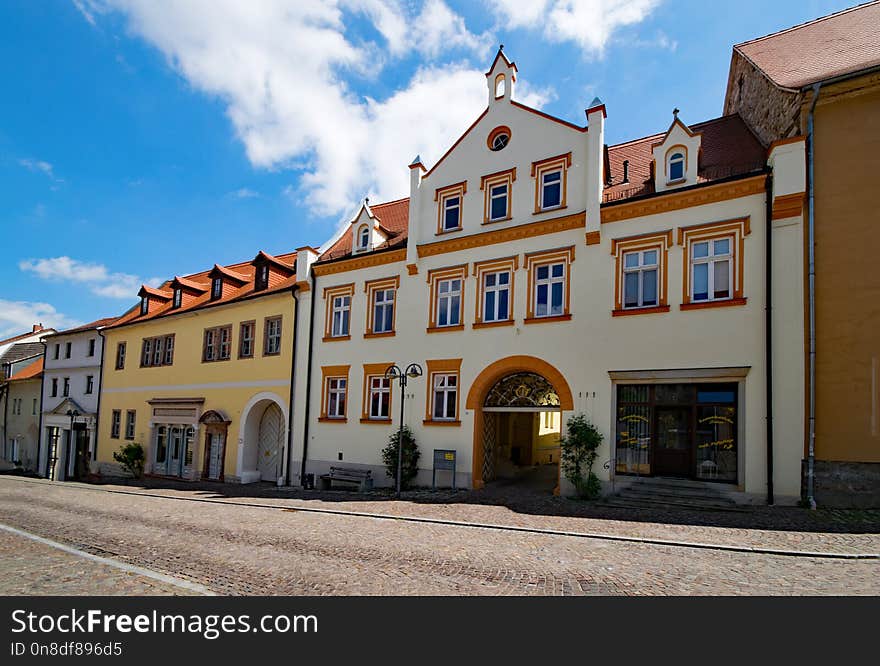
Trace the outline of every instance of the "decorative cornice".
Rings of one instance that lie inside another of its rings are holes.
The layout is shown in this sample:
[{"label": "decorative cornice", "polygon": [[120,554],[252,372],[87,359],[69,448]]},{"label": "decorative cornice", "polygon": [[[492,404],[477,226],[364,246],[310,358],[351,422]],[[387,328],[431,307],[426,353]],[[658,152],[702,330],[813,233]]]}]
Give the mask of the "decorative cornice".
[{"label": "decorative cornice", "polygon": [[646,199],[601,207],[601,222],[602,224],[655,214],[670,212],[690,207],[715,203],[732,199],[764,193],[766,179],[764,174],[754,176],[734,181],[698,187],[684,191],[666,193]]},{"label": "decorative cornice", "polygon": [[773,201],[772,214],[772,220],[783,219],[802,215],[805,198],[805,192],[799,193],[790,194],[775,197]]},{"label": "decorative cornice", "polygon": [[584,211],[575,214],[524,224],[494,230],[421,245],[417,247],[418,254],[420,258],[495,244],[530,238],[536,236],[560,232],[584,227],[586,219]]},{"label": "decorative cornice", "polygon": [[327,264],[313,265],[313,271],[316,276],[321,276],[382,265],[406,260],[406,248],[402,249],[379,253],[368,254]]}]

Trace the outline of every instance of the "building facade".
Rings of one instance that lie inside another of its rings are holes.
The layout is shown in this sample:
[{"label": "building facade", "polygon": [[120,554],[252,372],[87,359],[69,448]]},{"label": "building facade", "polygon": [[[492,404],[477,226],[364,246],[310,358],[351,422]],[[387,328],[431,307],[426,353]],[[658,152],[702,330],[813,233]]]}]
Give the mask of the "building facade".
[{"label": "building facade", "polygon": [[116,321],[115,317],[98,320],[76,328],[45,336],[46,352],[42,391],[42,416],[40,438],[40,473],[50,479],[63,480],[78,480],[86,477],[95,467],[97,420],[103,348],[102,329]]},{"label": "building facade", "polygon": [[205,479],[235,482],[269,481],[282,482],[286,477],[296,297],[295,254],[276,257],[260,252],[253,261],[227,266],[215,265],[211,270],[171,280],[156,289],[145,286],[140,290],[140,304],[104,330],[105,352],[101,384],[97,461],[100,474],[119,474],[112,454],[128,443],[141,443],[146,455],[146,474],[194,480]]},{"label": "building facade", "polygon": [[[804,280],[807,292],[803,349],[807,370],[805,402],[804,495],[814,504],[876,506],[880,503],[880,334],[880,280],[873,264],[880,241],[880,222],[873,189],[880,151],[880,51],[876,37],[880,28],[880,3],[872,2],[734,47],[724,112],[739,114],[765,143],[805,140],[813,184],[809,194],[778,202],[784,207],[812,212],[812,226],[808,218],[806,248],[813,248],[813,296],[810,300],[810,252],[806,257]],[[815,45],[833,43],[834,49],[820,48]],[[812,337],[809,324],[811,317],[814,323]]]},{"label": "building facade", "polygon": [[[2,426],[3,440],[2,461],[5,467],[17,468],[34,474],[38,472],[39,446],[40,391],[43,368],[43,356],[41,355],[21,360],[11,366],[16,368],[3,383],[1,392],[3,422]],[[14,350],[15,345],[6,352]]]}]

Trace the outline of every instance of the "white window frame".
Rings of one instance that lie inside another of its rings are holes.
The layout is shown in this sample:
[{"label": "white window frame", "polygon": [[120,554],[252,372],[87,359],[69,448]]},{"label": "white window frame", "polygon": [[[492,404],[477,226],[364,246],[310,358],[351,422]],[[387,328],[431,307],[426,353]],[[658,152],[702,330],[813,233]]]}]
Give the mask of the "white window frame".
[{"label": "white window frame", "polygon": [[[436,287],[437,291],[436,298],[436,309],[435,318],[436,326],[441,328],[461,325],[462,312],[463,280],[461,277],[451,277],[437,280]],[[447,316],[445,324],[441,324],[440,314],[445,308]],[[444,294],[441,290],[442,286],[447,283],[450,285],[449,291]],[[458,308],[453,308],[453,301],[455,296],[458,296],[459,301]],[[456,282],[460,283],[456,291],[452,286]],[[456,322],[452,322],[452,315],[454,309]]]},{"label": "white window frame", "polygon": [[136,410],[126,410],[125,438],[127,440],[132,440],[135,438],[136,420]]},{"label": "white window frame", "polygon": [[[647,307],[655,307],[659,304],[660,254],[659,248],[648,248],[624,251],[622,259],[623,273],[621,300],[623,309],[637,309]],[[647,305],[644,301],[644,273],[655,270],[656,274],[655,288],[656,290],[654,302]],[[638,293],[636,305],[627,305],[626,298],[626,276],[634,273],[638,274]],[[627,267],[627,256],[637,255],[637,266]],[[645,253],[653,252],[657,257],[654,263],[645,263]]]},{"label": "white window frame", "polygon": [[[482,312],[482,321],[487,323],[491,322],[508,321],[511,317],[511,289],[512,275],[509,269],[494,271],[488,271],[482,274],[483,286],[482,302],[481,306]],[[498,312],[499,306],[499,301],[498,294],[503,291],[507,291],[507,312],[505,317],[500,317]],[[495,297],[494,312],[490,314],[487,309],[487,297],[489,293],[494,293]],[[506,284],[501,285],[498,278],[502,275],[508,275],[508,280]],[[496,276],[495,285],[491,286],[487,284],[489,276]]]},{"label": "white window frame", "polygon": [[174,290],[173,297],[173,307],[178,308],[182,305],[182,289],[178,288]]},{"label": "white window frame", "polygon": [[[387,333],[394,331],[394,310],[396,298],[396,289],[392,287],[376,289],[373,292],[373,319],[372,323],[373,333]],[[379,321],[387,321],[387,328],[379,329]],[[380,307],[383,313],[383,317],[379,317]],[[382,301],[379,300],[381,294]]]},{"label": "white window frame", "polygon": [[[564,179],[563,169],[561,168],[549,169],[540,173],[541,182],[540,183],[540,202],[542,211],[556,209],[562,207],[564,203],[563,189]],[[546,181],[548,176],[557,175],[559,179],[550,184],[556,184],[558,181],[559,191],[559,203],[549,206],[545,204],[545,190],[548,185]]]},{"label": "white window frame", "polygon": [[[692,303],[697,303],[732,300],[734,292],[734,255],[733,248],[737,238],[733,235],[704,239],[695,238],[690,241],[690,298]],[[726,260],[728,267],[728,295],[724,297],[714,297],[715,264]],[[707,298],[698,300],[695,296],[695,287],[696,283],[695,274],[697,265],[707,264]],[[694,256],[696,245],[708,243],[708,256],[698,258]],[[726,240],[728,244],[728,253],[715,254],[715,242]]]},{"label": "white window frame", "polygon": [[[568,263],[562,260],[538,264],[533,267],[534,275],[533,312],[535,318],[540,318],[558,316],[565,314],[567,305],[566,300],[566,287]],[[560,312],[553,313],[552,309],[552,297],[553,285],[557,283],[562,284],[562,299]],[[542,314],[539,311],[539,307],[538,294],[541,286],[547,285],[547,312]],[[553,266],[561,265],[563,268],[561,276],[553,277]],[[548,278],[539,278],[538,275],[539,270],[546,266],[548,270]]]},{"label": "white window frame", "polygon": [[[331,311],[331,337],[345,337],[350,335],[351,319],[351,305],[352,295],[347,293],[332,296]],[[346,321],[346,312],[348,316]]]},{"label": "white window frame", "polygon": [[369,249],[370,243],[370,231],[368,226],[364,225],[359,229],[358,234],[358,251],[364,251]]},{"label": "white window frame", "polygon": [[[348,381],[346,377],[327,377],[326,396],[327,418],[334,419],[346,419],[347,397]],[[336,398],[335,406],[331,399],[334,395]]]},{"label": "white window frame", "polygon": [[212,300],[216,300],[222,297],[222,287],[223,285],[222,278],[218,277],[214,277],[212,281],[212,289],[211,296]]},{"label": "white window frame", "polygon": [[[369,419],[378,420],[389,420],[391,413],[391,380],[381,375],[372,375],[368,377],[369,387],[367,398],[368,399],[367,412]],[[387,414],[376,414],[373,409],[374,403],[373,399],[375,395],[381,396],[378,403],[381,407],[382,401],[381,395],[387,395]]]},{"label": "white window frame", "polygon": [[268,318],[265,322],[266,330],[264,355],[276,355],[281,353],[281,340],[282,320],[279,316],[272,318]]},{"label": "white window frame", "polygon": [[121,421],[121,410],[112,410],[111,417],[111,430],[110,437],[114,439],[120,439]]},{"label": "white window frame", "polygon": [[[441,232],[447,232],[457,230],[462,228],[461,210],[462,210],[462,196],[461,192],[457,191],[443,197],[442,214],[442,223]],[[452,209],[456,210],[456,225],[451,227],[447,226],[447,214]],[[456,203],[449,203],[454,200]]]},{"label": "white window frame", "polygon": [[169,336],[165,336],[164,341],[163,361],[163,365],[173,365],[174,339],[174,335]]},{"label": "white window frame", "polygon": [[[488,221],[492,222],[507,219],[510,215],[510,195],[511,186],[509,181],[505,181],[492,184],[489,185],[488,207],[487,216]],[[493,209],[493,202],[503,197],[505,200],[505,209],[503,216],[495,217],[492,215]],[[502,187],[506,190],[504,194],[496,194],[495,190]]]},{"label": "white window frame", "polygon": [[[668,182],[678,182],[686,178],[686,160],[684,152],[676,150],[677,151],[671,153],[667,159],[667,166]],[[681,162],[681,176],[677,177],[673,177],[672,170],[673,166],[673,162]]]},{"label": "white window frame", "polygon": [[[240,334],[239,357],[242,358],[250,358],[254,356],[254,350],[255,330],[256,326],[255,322],[242,322],[240,325]],[[247,352],[245,352],[245,347],[247,344]]]},{"label": "white window frame", "polygon": [[[442,372],[432,373],[432,391],[431,418],[435,421],[456,421],[458,417],[458,389],[459,391],[458,373]],[[440,401],[442,401],[442,412],[443,416],[437,416],[437,407]],[[453,413],[452,417],[447,415],[450,405],[452,406]],[[451,387],[449,382],[450,378],[455,379]]]}]

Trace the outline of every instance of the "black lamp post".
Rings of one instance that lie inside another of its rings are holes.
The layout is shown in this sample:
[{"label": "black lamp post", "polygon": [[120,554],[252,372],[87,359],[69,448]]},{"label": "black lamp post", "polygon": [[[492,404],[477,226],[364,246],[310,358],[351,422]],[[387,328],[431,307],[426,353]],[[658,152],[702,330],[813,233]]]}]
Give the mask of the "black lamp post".
[{"label": "black lamp post", "polygon": [[384,377],[390,380],[398,380],[401,391],[400,422],[398,440],[398,457],[396,487],[396,493],[398,498],[400,497],[402,484],[402,461],[403,439],[405,394],[408,378],[416,378],[423,375],[422,367],[416,363],[410,363],[404,372],[396,365],[391,365],[386,371]]},{"label": "black lamp post", "polygon": [[[68,440],[67,444],[68,446],[66,460],[68,466],[72,454],[73,436],[73,431],[75,420],[81,414],[76,410],[67,409],[66,415],[70,418],[70,428],[68,432]],[[65,473],[65,479],[66,477],[66,471]]]}]

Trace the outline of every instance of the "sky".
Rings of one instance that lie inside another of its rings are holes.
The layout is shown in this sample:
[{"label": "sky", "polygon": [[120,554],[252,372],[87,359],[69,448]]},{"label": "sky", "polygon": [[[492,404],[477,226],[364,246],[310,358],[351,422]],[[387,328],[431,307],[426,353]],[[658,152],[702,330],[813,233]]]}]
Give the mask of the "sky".
[{"label": "sky", "polygon": [[33,323],[62,328],[125,312],[136,300],[141,285],[253,258],[260,249],[276,255],[304,245],[321,246],[353,215],[365,195],[377,202],[408,196],[409,162],[418,154],[428,169],[486,107],[485,74],[500,43],[518,67],[517,100],[580,125],[585,124],[584,110],[597,95],[607,105],[606,142],[613,144],[666,130],[675,106],[687,124],[721,116],[732,45],[840,10],[853,3],[828,0],[747,0],[708,2],[692,0],[253,0],[5,0],[0,6],[0,237],[0,339],[29,329]]}]

